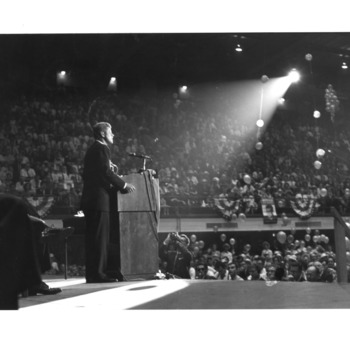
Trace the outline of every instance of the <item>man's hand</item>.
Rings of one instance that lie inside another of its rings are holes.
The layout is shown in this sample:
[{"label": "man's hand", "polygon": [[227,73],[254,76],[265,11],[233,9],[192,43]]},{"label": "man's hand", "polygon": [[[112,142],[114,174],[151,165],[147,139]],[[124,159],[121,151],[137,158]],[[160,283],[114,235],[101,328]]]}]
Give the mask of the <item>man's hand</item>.
[{"label": "man's hand", "polygon": [[132,184],[127,183],[127,184],[124,190],[128,193],[134,192],[136,189]]},{"label": "man's hand", "polygon": [[171,233],[170,233],[166,236],[168,237],[164,240],[163,244],[167,246],[171,241]]}]

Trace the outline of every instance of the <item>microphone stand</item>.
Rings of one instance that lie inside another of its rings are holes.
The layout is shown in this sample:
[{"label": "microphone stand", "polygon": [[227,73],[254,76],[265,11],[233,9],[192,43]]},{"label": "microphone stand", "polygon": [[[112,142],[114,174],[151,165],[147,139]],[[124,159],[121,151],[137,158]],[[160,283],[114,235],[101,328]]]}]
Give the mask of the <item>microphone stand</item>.
[{"label": "microphone stand", "polygon": [[146,163],[147,159],[152,159],[148,156],[144,155],[139,155],[134,153],[130,153],[129,156],[131,156],[141,158],[143,159],[143,165],[141,169],[139,169],[138,173],[142,174],[145,170],[146,172]]},{"label": "microphone stand", "polygon": [[145,158],[143,158],[143,167],[141,169],[140,168],[138,172],[141,174],[145,171],[146,171],[146,163],[147,159]]}]

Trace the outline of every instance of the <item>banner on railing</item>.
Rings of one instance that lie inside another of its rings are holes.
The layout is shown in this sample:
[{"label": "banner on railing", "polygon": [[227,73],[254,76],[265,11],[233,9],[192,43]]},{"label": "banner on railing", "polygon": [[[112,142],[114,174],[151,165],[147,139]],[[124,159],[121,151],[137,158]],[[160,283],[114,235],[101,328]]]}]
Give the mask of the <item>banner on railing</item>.
[{"label": "banner on railing", "polygon": [[227,196],[220,196],[214,199],[214,205],[216,209],[222,216],[225,220],[230,221],[233,219],[237,219],[237,213],[239,212],[240,208],[240,204],[239,200],[233,200],[235,199],[230,200]]},{"label": "banner on railing", "polygon": [[50,211],[54,203],[54,197],[50,196],[41,197],[26,197],[27,201],[33,206],[40,217],[44,218]]},{"label": "banner on railing", "polygon": [[290,200],[290,202],[291,206],[294,211],[301,219],[305,219],[310,218],[313,212],[315,211],[316,207],[316,200],[314,196],[313,195],[305,194],[300,194],[300,193],[295,196],[295,200]]},{"label": "banner on railing", "polygon": [[275,205],[274,200],[273,198],[263,198],[261,201],[262,210],[263,216],[263,220],[265,224],[272,224],[277,223],[277,214]]}]

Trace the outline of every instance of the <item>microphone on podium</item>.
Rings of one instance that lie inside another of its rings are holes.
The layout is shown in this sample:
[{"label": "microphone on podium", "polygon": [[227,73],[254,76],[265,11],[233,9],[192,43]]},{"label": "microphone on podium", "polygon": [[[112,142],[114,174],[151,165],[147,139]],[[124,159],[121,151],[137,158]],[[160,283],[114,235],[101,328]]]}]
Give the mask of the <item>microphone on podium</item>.
[{"label": "microphone on podium", "polygon": [[140,158],[145,159],[151,159],[151,157],[147,155],[140,154],[134,153],[129,153],[128,155],[132,157]]}]

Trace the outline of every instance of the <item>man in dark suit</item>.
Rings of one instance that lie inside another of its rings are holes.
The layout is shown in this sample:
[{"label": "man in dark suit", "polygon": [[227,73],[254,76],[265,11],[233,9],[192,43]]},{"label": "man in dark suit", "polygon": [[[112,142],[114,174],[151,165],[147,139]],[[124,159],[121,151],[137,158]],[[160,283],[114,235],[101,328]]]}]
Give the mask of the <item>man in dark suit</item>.
[{"label": "man in dark suit", "polygon": [[81,202],[81,208],[85,216],[86,230],[86,283],[106,283],[116,281],[116,279],[111,278],[106,275],[110,229],[110,216],[111,202],[115,201],[115,190],[125,193],[135,191],[135,187],[131,184],[126,183],[117,173],[117,166],[112,163],[110,155],[111,154],[109,146],[113,144],[113,139],[114,135],[110,124],[106,122],[99,122],[93,126],[93,130],[95,141],[87,151],[84,161],[83,181],[84,183]]},{"label": "man in dark suit", "polygon": [[[26,202],[22,199],[16,196],[1,193],[0,196],[0,310],[15,310],[19,308],[18,301],[18,295],[28,289],[29,295],[43,294],[48,295],[56,294],[62,291],[60,288],[50,288],[47,284],[42,281],[41,275],[40,256],[37,238],[41,231],[37,233],[33,220],[33,216],[29,215],[30,211]],[[42,230],[47,225],[42,224]],[[41,221],[37,217],[34,221]]]}]

